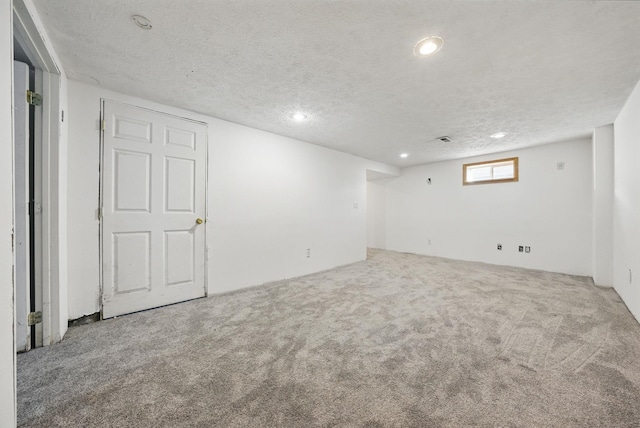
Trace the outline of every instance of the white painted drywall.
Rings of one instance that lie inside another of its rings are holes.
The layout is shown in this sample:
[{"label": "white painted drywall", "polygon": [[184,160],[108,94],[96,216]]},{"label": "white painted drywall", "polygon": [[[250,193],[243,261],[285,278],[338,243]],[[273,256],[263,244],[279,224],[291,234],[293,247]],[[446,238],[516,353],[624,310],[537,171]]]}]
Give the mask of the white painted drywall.
[{"label": "white painted drywall", "polygon": [[[69,134],[68,156],[68,249],[69,259],[68,290],[69,317],[73,319],[99,311],[98,204],[99,130],[98,125],[101,97],[202,121],[208,123],[209,154],[207,243],[209,247],[208,292],[213,294],[306,274],[362,260],[366,257],[366,169],[399,176],[400,169],[314,145],[205,116],[127,96],[69,80],[68,120]],[[307,248],[311,249],[311,258],[306,258]]]},{"label": "white painted drywall", "polygon": [[68,249],[68,159],[68,131],[67,120],[63,117],[68,109],[68,80],[63,71],[60,76],[55,76],[60,86],[59,100],[54,108],[55,114],[60,122],[56,164],[57,168],[57,189],[56,197],[58,201],[56,205],[57,215],[56,219],[58,235],[55,264],[58,268],[57,280],[59,285],[54,289],[58,292],[52,299],[52,323],[57,322],[58,326],[52,326],[52,342],[58,342],[63,338],[68,328],[69,313],[68,308],[68,270],[69,266]]},{"label": "white painted drywall", "polygon": [[[640,160],[640,82],[634,90],[614,123],[615,148],[614,153],[615,168],[614,177],[613,224],[613,281],[614,287],[635,317],[640,321],[640,170],[637,165]],[[633,275],[630,279],[630,269]]]},{"label": "white painted drywall", "polygon": [[[99,231],[98,215],[99,179],[98,173],[99,165],[99,123],[100,107],[99,94],[96,89],[69,81],[68,90],[69,102],[64,121],[68,124],[68,191],[67,198],[68,204],[67,221],[70,226],[67,231],[68,257],[72,261],[68,266],[68,293],[67,297],[69,318],[72,319],[98,312],[99,290],[98,237]],[[90,91],[94,92],[89,101],[82,101],[83,96]]]},{"label": "white painted drywall", "polygon": [[0,350],[0,423],[4,426],[15,426],[16,421],[15,380],[16,367],[14,333],[14,296],[13,273],[12,229],[13,225],[13,147],[12,120],[12,76],[13,60],[12,15],[11,0],[1,0],[0,5],[0,61],[0,201],[0,269],[0,341],[1,345]]},{"label": "white painted drywall", "polygon": [[386,248],[386,180],[381,182],[373,181],[367,181],[367,247],[374,248]]},{"label": "white painted drywall", "polygon": [[614,180],[614,133],[613,124],[595,128],[592,139],[593,179],[593,233],[592,256],[593,277],[595,285],[613,287],[613,202]]},{"label": "white painted drywall", "polygon": [[[402,176],[387,183],[387,229],[386,240],[388,249],[465,260],[480,261],[495,264],[516,266],[583,275],[591,275],[591,187],[592,183],[591,162],[591,141],[587,139],[546,145],[534,148],[480,157],[437,163],[404,169]],[[519,156],[519,182],[462,186],[462,163]],[[531,246],[531,253],[518,253],[518,245]],[[564,170],[558,170],[556,162],[564,162]],[[497,243],[503,244],[502,252],[497,250]],[[426,183],[430,177],[432,184]]]}]

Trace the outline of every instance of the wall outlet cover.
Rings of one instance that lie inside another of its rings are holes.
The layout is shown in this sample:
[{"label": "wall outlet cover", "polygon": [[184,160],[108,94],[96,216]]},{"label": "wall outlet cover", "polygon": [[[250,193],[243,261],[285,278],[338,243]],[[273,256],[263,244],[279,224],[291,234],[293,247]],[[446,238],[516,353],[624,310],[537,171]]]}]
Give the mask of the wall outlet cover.
[{"label": "wall outlet cover", "polygon": [[519,252],[523,252],[524,251],[524,247],[523,246],[519,246],[518,249]]}]

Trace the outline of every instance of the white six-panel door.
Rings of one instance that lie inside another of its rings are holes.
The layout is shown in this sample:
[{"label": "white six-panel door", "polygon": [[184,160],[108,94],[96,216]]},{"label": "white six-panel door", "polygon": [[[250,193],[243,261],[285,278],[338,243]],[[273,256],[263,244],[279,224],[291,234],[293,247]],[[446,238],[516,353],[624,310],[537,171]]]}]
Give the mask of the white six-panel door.
[{"label": "white six-panel door", "polygon": [[103,318],[106,318],[205,296],[205,260],[206,154],[206,125],[166,114],[105,100],[103,104],[103,147],[101,192],[102,216]]}]

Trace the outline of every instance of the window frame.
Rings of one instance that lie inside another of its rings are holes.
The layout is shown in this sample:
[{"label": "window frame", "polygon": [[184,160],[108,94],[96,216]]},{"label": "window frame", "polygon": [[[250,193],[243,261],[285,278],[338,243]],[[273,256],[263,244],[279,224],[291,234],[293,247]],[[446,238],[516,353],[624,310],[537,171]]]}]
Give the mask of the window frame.
[{"label": "window frame", "polygon": [[[495,183],[518,182],[519,180],[519,157],[509,157],[511,158],[506,158],[463,164],[462,168],[463,170],[463,185],[491,184]],[[494,179],[471,181],[467,181],[467,172],[469,167],[479,166],[482,165],[491,166],[494,164],[505,163],[508,162],[512,162],[514,169],[514,175],[512,178]]]}]

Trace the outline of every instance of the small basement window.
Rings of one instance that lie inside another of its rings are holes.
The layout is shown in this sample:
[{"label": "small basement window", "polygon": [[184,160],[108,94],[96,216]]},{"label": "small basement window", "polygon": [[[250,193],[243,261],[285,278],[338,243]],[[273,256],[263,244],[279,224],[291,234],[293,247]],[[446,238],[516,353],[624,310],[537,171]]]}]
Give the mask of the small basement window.
[{"label": "small basement window", "polygon": [[518,182],[518,157],[487,161],[465,164],[463,166],[463,185],[483,184],[490,183]]}]

